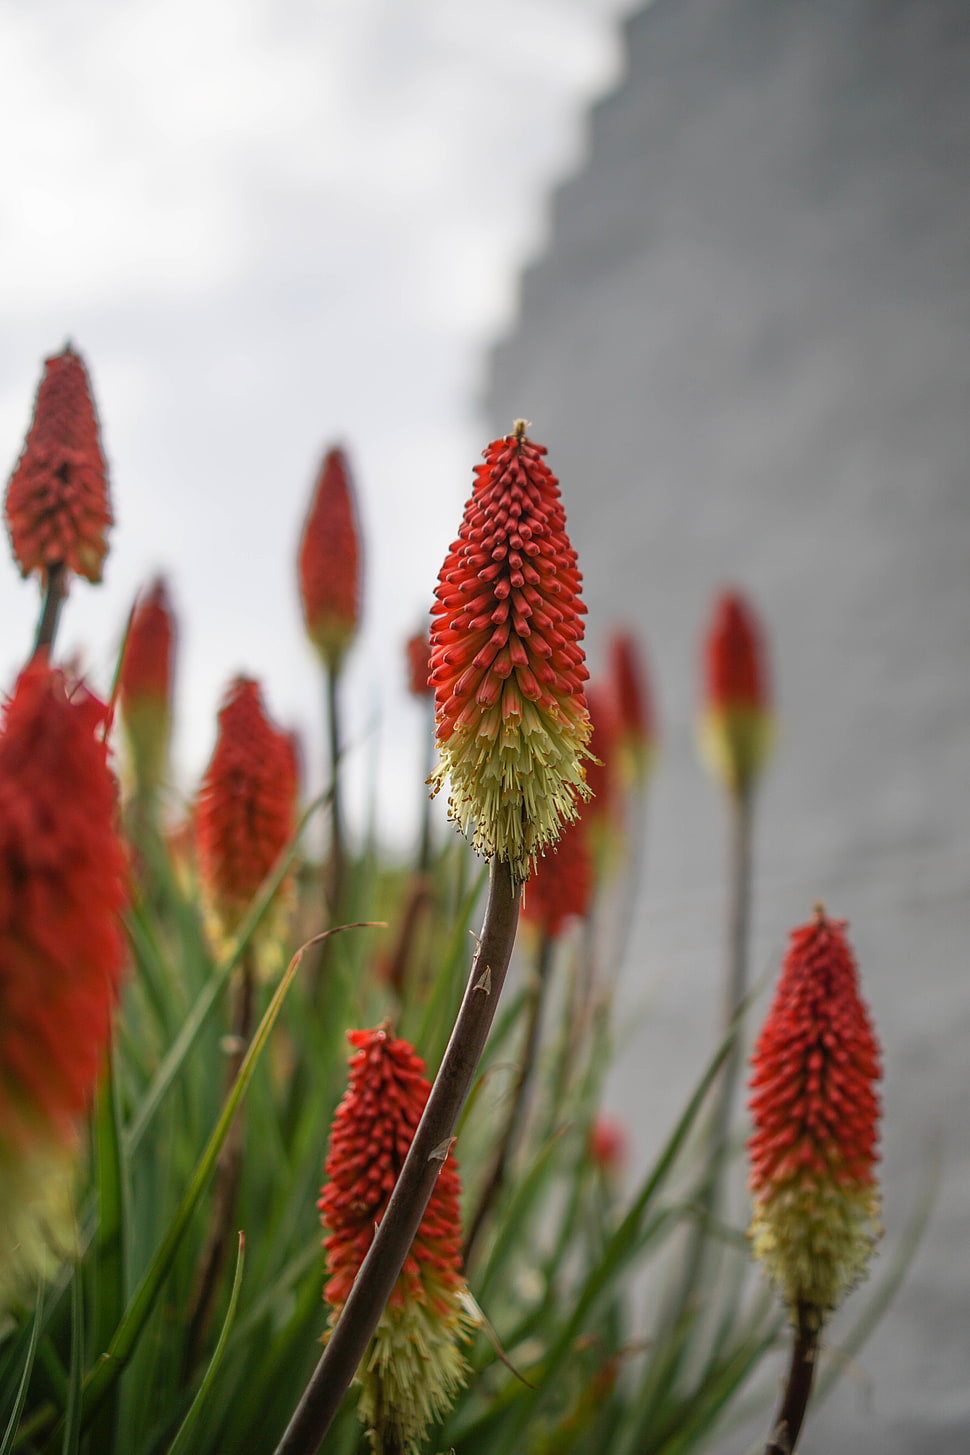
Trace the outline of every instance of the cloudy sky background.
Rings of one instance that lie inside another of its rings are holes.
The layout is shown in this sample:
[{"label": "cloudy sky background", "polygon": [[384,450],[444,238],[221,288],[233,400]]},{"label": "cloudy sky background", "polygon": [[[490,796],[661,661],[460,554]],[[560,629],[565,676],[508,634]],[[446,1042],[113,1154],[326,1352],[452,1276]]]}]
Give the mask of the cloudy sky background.
[{"label": "cloudy sky background", "polygon": [[[75,583],[62,624],[61,652],[79,648],[97,685],[105,687],[133,594],[158,570],[168,574],[181,625],[176,756],[181,784],[190,791],[212,750],[215,709],[229,679],[241,670],[262,680],[273,715],[305,739],[311,788],[321,781],[321,694],[314,661],[303,637],[294,577],[295,550],[318,462],[328,443],[344,442],[355,465],[366,553],[366,626],[348,672],[347,703],[358,797],[378,751],[383,825],[396,838],[413,811],[422,716],[403,691],[402,643],[422,620],[486,438],[478,404],[489,343],[514,321],[519,269],[543,244],[550,189],[582,160],[587,109],[622,73],[620,21],[634,0],[87,0],[21,0],[0,10],[0,133],[5,137],[0,194],[0,301],[6,326],[0,358],[0,462],[6,475],[18,457],[43,359],[70,338],[88,361],[100,410],[117,520],[103,588]],[[21,582],[12,564],[0,569],[0,687],[7,691],[28,650],[39,606],[36,582]]]}]

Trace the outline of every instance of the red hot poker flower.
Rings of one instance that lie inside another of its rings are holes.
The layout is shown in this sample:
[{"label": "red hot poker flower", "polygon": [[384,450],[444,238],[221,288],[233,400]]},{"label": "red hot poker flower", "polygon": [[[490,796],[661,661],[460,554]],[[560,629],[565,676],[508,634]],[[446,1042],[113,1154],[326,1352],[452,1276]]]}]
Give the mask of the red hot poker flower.
[{"label": "red hot poker flower", "polygon": [[82,358],[68,345],[62,353],[46,360],[25,445],[7,488],[5,510],[13,551],[24,577],[38,571],[45,585],[50,568],[60,565],[94,583],[100,582],[107,545],[107,533],[114,520],[109,501],[107,473],[89,380]]},{"label": "red hot poker flower", "polygon": [[439,765],[431,779],[434,791],[451,778],[450,812],[481,854],[509,862],[518,878],[526,879],[538,854],[557,840],[564,824],[576,816],[578,802],[587,797],[584,764],[591,730],[582,688],[587,675],[581,643],[583,607],[575,553],[569,544],[557,481],[544,461],[545,449],[528,440],[522,420],[511,434],[487,447],[460,530],[441,570],[433,611],[431,679],[435,687]]},{"label": "red hot poker flower", "polygon": [[205,889],[226,934],[239,926],[262,883],[295,832],[298,783],[297,759],[292,737],[273,726],[265,712],[257,682],[240,676],[231,684],[219,714],[218,742],[199,791],[195,813],[199,867]]},{"label": "red hot poker flower", "polygon": [[[460,1181],[454,1156],[448,1153],[426,1211],[370,1347],[358,1370],[361,1417],[377,1437],[377,1449],[417,1450],[428,1426],[446,1413],[465,1377],[466,1367],[459,1347],[472,1325],[463,1303],[465,1285],[461,1265]],[[352,1031],[349,1087],[334,1118],[326,1164],[327,1181],[318,1203],[324,1227],[328,1277],[324,1295],[334,1310],[331,1323],[335,1323],[387,1206],[430,1091],[423,1061],[406,1041],[394,1037],[387,1023],[377,1029]]]},{"label": "red hot poker flower", "polygon": [[705,703],[701,727],[701,748],[710,768],[734,794],[747,791],[753,786],[770,752],[773,729],[765,645],[760,624],[752,607],[738,592],[727,591],[717,601],[705,643]]},{"label": "red hot poker flower", "polygon": [[553,939],[559,936],[570,917],[583,917],[588,913],[594,885],[594,867],[585,817],[581,816],[566,825],[557,844],[538,859],[523,900],[521,913],[524,920],[537,926],[544,935]]},{"label": "red hot poker flower", "polygon": [[633,787],[642,785],[649,771],[656,741],[656,732],[651,691],[643,657],[634,636],[628,632],[618,632],[611,639],[609,654],[611,684],[617,707],[620,761],[626,777]]},{"label": "red hot poker flower", "polygon": [[879,1202],[876,1175],[879,1102],[875,1086],[880,1074],[879,1049],[858,989],[858,974],[842,921],[829,920],[819,905],[811,922],[793,930],[776,995],[752,1057],[750,1106],[755,1130],[749,1142],[750,1184],[755,1203],[751,1233],[755,1256],[762,1259],[791,1309],[805,1303],[824,1313],[835,1306],[862,1275],[878,1231]]},{"label": "red hot poker flower", "polygon": [[48,1238],[64,1247],[70,1228],[63,1175],[72,1153],[77,1125],[90,1103],[106,1049],[125,953],[120,917],[127,900],[127,864],[116,828],[116,792],[104,738],[105,706],[80,687],[68,694],[63,676],[38,657],[21,676],[6,710],[0,745],[0,1301],[16,1280],[44,1266]]},{"label": "red hot poker flower", "polygon": [[121,717],[132,759],[136,783],[142,788],[155,789],[161,784],[165,776],[171,727],[173,670],[176,633],[174,617],[165,582],[159,577],[144,598],[137,603],[132,615],[119,676],[119,702]]},{"label": "red hot poker flower", "polygon": [[409,690],[416,697],[427,697],[433,695],[434,689],[430,681],[430,667],[431,657],[429,632],[421,631],[412,636],[406,644]]},{"label": "red hot poker flower", "polygon": [[320,470],[302,535],[299,552],[299,579],[302,604],[308,635],[330,672],[338,671],[357,631],[360,613],[360,549],[354,488],[346,455],[341,448],[333,448],[326,454]]}]

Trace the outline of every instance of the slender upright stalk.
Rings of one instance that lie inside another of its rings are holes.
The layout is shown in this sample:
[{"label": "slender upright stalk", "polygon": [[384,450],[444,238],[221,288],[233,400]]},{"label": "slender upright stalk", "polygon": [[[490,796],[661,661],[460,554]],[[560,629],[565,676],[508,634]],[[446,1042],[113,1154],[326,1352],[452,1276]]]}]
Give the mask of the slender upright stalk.
[{"label": "slender upright stalk", "polygon": [[517,1076],[510,1100],[507,1118],[467,1235],[463,1252],[463,1263],[469,1264],[488,1215],[500,1192],[525,1121],[539,1040],[542,1012],[552,959],[553,939],[546,933],[540,941],[535,977],[529,998],[527,1028]]},{"label": "slender upright stalk", "polygon": [[[751,857],[753,813],[753,786],[737,788],[730,796],[729,894],[726,933],[726,969],[720,1034],[727,1035],[747,992],[750,929],[751,888],[752,884]],[[710,1135],[710,1148],[713,1156],[722,1160],[729,1133],[733,1103],[743,1064],[743,1049],[741,1038],[737,1035],[727,1058],[714,1111]]]},{"label": "slender upright stalk", "polygon": [[64,562],[57,562],[47,569],[47,584],[41,613],[35,637],[34,648],[35,653],[42,648],[52,649],[67,588],[67,569]]},{"label": "slender upright stalk", "polygon": [[[186,1342],[186,1374],[194,1368],[202,1354],[214,1311],[220,1282],[230,1252],[241,1176],[244,1133],[242,1113],[238,1112],[229,1130],[218,1161],[208,1236],[198,1270],[187,1317],[188,1331]],[[256,976],[254,955],[251,946],[244,952],[236,984],[231,1026],[232,1044],[226,1071],[226,1092],[231,1093],[248,1049],[254,1022]]]},{"label": "slender upright stalk", "polygon": [[472,1085],[503,986],[515,937],[521,888],[507,861],[491,860],[489,892],[482,932],[472,963],[462,1005],[423,1114],[386,1211],[325,1350],[280,1443],[275,1455],[314,1455],[329,1428],[383,1312],[425,1212],[432,1191],[451,1144],[457,1120]]},{"label": "slender upright stalk", "polygon": [[821,1323],[820,1311],[808,1303],[799,1303],[796,1312],[796,1320],[789,1374],[781,1402],[764,1455],[793,1455],[803,1422],[813,1382]]},{"label": "slender upright stalk", "polygon": [[327,890],[331,919],[334,923],[342,900],[345,873],[345,848],[343,814],[343,799],[340,780],[340,760],[341,742],[338,686],[339,670],[328,664],[325,670],[330,780],[332,792],[331,803],[331,843]]}]

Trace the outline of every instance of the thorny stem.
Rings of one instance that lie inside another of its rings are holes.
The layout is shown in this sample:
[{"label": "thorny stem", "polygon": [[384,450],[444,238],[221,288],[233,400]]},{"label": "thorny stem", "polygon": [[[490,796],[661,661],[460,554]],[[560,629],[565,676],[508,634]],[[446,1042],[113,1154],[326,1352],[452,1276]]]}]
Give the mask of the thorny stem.
[{"label": "thorny stem", "polygon": [[461,1007],[424,1111],[387,1208],[323,1354],[276,1451],[276,1455],[316,1455],[377,1325],[415,1236],[453,1138],[455,1125],[473,1082],[503,986],[515,936],[521,890],[508,862],[493,860],[490,867],[489,890],[482,932],[472,963]]},{"label": "thorny stem", "polygon": [[43,648],[52,650],[63,603],[66,596],[67,576],[67,569],[64,562],[56,562],[47,569],[47,585],[41,614],[38,624],[34,645],[34,653]]},{"label": "thorny stem", "polygon": [[539,1039],[542,1012],[552,959],[553,941],[546,933],[540,941],[535,980],[530,993],[529,1018],[518,1073],[511,1096],[507,1119],[466,1238],[462,1262],[469,1264],[488,1215],[500,1192],[525,1120]]},{"label": "thorny stem", "polygon": [[795,1330],[789,1374],[783,1396],[764,1455],[793,1455],[802,1426],[813,1382],[821,1323],[820,1311],[811,1304],[801,1302],[797,1305]]},{"label": "thorny stem", "polygon": [[[208,1237],[198,1270],[189,1306],[186,1346],[186,1374],[190,1373],[201,1356],[212,1320],[220,1282],[233,1241],[232,1237],[242,1166],[244,1127],[241,1112],[237,1112],[219,1156]],[[236,985],[231,1027],[231,1045],[226,1072],[226,1095],[230,1092],[236,1080],[251,1039],[254,1019],[256,974],[252,946],[244,952]]]}]

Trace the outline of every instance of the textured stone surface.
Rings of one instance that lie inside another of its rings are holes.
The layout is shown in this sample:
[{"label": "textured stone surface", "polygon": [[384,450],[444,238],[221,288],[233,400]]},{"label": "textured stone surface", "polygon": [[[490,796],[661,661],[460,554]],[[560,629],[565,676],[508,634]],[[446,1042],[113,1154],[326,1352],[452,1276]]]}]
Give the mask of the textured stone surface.
[{"label": "textured stone surface", "polygon": [[665,743],[649,811],[648,882],[640,900],[621,993],[626,1011],[643,1015],[612,1087],[648,1156],[679,1106],[713,1038],[718,1000],[725,814],[693,754],[698,638],[715,590],[730,581],[750,592],[770,628],[781,729],[779,751],[760,803],[753,965],[757,974],[777,966],[789,926],[807,918],[815,897],[848,920],[886,1056],[884,1166],[887,1235],[875,1275],[885,1271],[939,1153],[943,1176],[932,1223],[904,1288],[851,1374],[809,1425],[802,1455],[903,1455],[970,1450],[970,1055],[970,191],[970,7],[944,0],[662,0],[630,21],[628,77],[592,117],[588,165],[556,195],[550,250],[524,277],[519,327],[495,355],[488,408],[498,429],[524,414],[551,450],[585,577],[593,651],[616,619],[631,621],[646,635],[656,681]]}]

